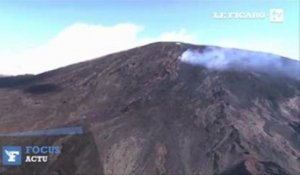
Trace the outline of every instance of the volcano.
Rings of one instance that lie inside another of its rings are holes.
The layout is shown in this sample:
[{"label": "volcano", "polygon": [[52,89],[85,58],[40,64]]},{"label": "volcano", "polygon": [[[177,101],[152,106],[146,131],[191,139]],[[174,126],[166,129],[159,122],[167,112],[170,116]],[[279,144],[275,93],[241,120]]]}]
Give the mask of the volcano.
[{"label": "volcano", "polygon": [[[210,46],[200,46],[182,43],[158,42],[109,55],[89,61],[76,64],[40,74],[0,78],[0,146],[57,145],[61,147],[61,154],[49,157],[48,163],[24,163],[19,166],[2,166],[3,159],[0,159],[0,174],[78,175],[155,175],[300,175],[300,81],[296,77],[300,70],[299,62],[281,57],[279,60],[283,66],[270,70],[250,68],[236,64],[225,69],[212,69],[204,64],[195,64],[181,60],[183,53],[190,50],[202,53]],[[297,65],[299,69],[280,71],[286,65]],[[250,54],[248,61],[255,58]],[[236,54],[242,51],[236,50]]]}]

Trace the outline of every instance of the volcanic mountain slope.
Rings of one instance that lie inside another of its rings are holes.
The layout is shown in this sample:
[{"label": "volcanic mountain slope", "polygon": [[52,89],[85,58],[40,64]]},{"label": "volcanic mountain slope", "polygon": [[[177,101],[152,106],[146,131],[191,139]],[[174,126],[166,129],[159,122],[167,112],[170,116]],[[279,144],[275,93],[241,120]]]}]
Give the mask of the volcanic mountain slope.
[{"label": "volcanic mountain slope", "polygon": [[[4,77],[0,79],[0,145],[60,145],[63,153],[53,158],[47,163],[27,164],[17,167],[0,167],[0,174],[65,174],[148,175],[300,175],[300,81],[293,78],[256,71],[231,69],[223,70],[212,70],[199,65],[194,65],[183,62],[179,59],[184,51],[191,49],[202,51],[207,47],[180,43],[155,43],[121,52],[90,61],[77,64],[38,75],[27,75],[15,77]],[[22,132],[75,126],[83,128],[83,134],[44,136],[17,136]],[[300,63],[295,61],[287,61],[296,64]]]}]

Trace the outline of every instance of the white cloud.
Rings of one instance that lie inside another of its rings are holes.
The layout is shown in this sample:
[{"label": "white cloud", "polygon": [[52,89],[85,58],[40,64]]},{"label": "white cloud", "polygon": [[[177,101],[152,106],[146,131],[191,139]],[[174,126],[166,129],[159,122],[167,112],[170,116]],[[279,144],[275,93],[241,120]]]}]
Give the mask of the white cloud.
[{"label": "white cloud", "polygon": [[[160,35],[152,38],[140,37],[139,34],[143,31],[142,27],[134,24],[126,23],[109,26],[85,24],[86,23],[76,23],[66,28],[55,37],[40,47],[30,49],[17,53],[4,55],[0,53],[0,74],[13,75],[29,73],[39,73],[60,67],[94,58],[118,51],[124,50],[145,44],[157,41],[176,41],[199,44],[200,43],[196,36],[189,34],[184,28],[177,31],[171,31],[163,33]],[[232,47],[258,51],[268,52],[285,56],[296,59],[299,59],[299,43],[283,42],[283,40],[269,39],[260,39],[248,38],[247,40],[229,39],[223,39],[201,43],[202,44],[216,45],[226,47]]]},{"label": "white cloud", "polygon": [[183,29],[176,31],[167,32],[154,38],[142,38],[137,35],[142,31],[142,27],[130,23],[118,24],[113,26],[93,25],[81,23],[76,23],[62,31],[54,38],[42,46],[24,51],[20,53],[8,55],[0,55],[2,58],[0,66],[0,74],[12,75],[30,73],[40,73],[49,70],[75,63],[87,60],[101,56],[118,51],[124,50],[155,41],[179,41],[196,43],[195,37],[189,34]]}]

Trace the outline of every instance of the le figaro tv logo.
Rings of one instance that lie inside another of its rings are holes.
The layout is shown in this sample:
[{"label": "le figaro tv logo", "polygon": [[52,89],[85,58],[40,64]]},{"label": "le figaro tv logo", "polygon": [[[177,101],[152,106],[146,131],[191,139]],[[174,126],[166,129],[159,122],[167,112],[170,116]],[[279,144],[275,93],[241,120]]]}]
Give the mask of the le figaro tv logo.
[{"label": "le figaro tv logo", "polygon": [[282,23],[284,20],[284,10],[282,9],[270,9],[270,10],[269,14],[270,12],[269,19],[270,17],[270,22],[277,23]]},{"label": "le figaro tv logo", "polygon": [[48,162],[49,156],[50,155],[58,155],[62,152],[60,146],[26,146],[22,148],[21,146],[3,146],[2,149],[2,162],[3,166],[18,166],[23,164],[21,163],[44,163]]},{"label": "le figaro tv logo", "polygon": [[21,165],[22,161],[22,147],[18,146],[4,146],[2,150],[2,162],[4,166],[16,166]]}]

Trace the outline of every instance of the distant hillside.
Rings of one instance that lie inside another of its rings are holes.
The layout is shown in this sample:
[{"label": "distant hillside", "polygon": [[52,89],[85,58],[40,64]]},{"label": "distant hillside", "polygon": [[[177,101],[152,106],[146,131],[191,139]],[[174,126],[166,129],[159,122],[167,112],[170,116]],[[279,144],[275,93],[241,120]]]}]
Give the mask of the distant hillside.
[{"label": "distant hillside", "polygon": [[[207,65],[182,60],[183,53],[189,50],[197,51],[199,55],[194,59],[202,59],[202,53],[211,46],[200,46],[181,43],[159,42],[102,57],[91,61],[76,64],[34,76],[0,77],[0,146],[9,145],[61,145],[62,153],[45,164],[36,164],[13,167],[0,166],[0,174],[45,174],[120,175],[276,175],[300,175],[300,81],[289,76],[290,72],[280,73],[274,69],[270,73],[246,68],[240,69],[239,64],[223,69],[213,69]],[[72,128],[79,128],[80,132],[70,135],[64,130],[54,128]],[[299,65],[299,62],[280,57],[281,61]],[[250,54],[249,60],[256,59]],[[60,136],[57,132],[64,132]]]}]

